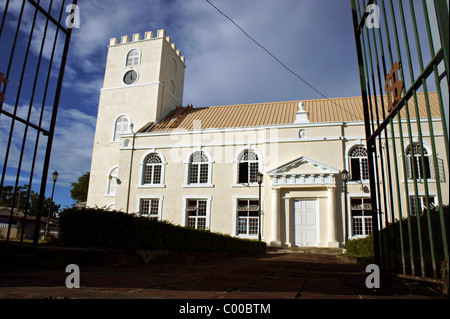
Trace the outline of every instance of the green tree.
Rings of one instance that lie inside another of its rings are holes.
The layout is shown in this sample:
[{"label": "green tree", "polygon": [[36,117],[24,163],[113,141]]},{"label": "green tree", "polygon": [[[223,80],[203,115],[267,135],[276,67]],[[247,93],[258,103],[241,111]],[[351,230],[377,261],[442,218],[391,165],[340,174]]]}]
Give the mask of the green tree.
[{"label": "green tree", "polygon": [[16,192],[13,186],[8,185],[3,187],[0,196],[0,206],[5,207],[11,207],[14,203],[14,208],[18,208],[19,211],[23,211],[26,209],[26,205],[28,200],[28,191],[29,185],[18,186]]},{"label": "green tree", "polygon": [[[43,209],[42,210],[41,215],[42,217],[46,217],[51,212],[51,213],[50,217],[54,218],[60,207],[60,205],[56,205],[51,199],[51,198],[44,197]],[[30,195],[30,199],[31,205],[28,214],[34,216],[37,214],[38,208],[39,198],[39,194],[35,192],[31,191],[33,192]],[[51,206],[51,210],[50,209]]]},{"label": "green tree", "polygon": [[72,187],[70,191],[71,198],[77,201],[78,202],[85,202],[87,199],[87,197],[89,185],[90,172],[86,172],[78,178],[77,182],[75,182],[71,184]]},{"label": "green tree", "polygon": [[[16,192],[13,186],[3,186],[0,196],[0,206],[5,207],[11,207],[14,203],[14,208],[18,208],[18,212],[25,212],[27,209],[27,215],[36,216],[38,209],[39,197],[39,193],[29,189],[29,185],[18,186]],[[50,198],[44,197],[44,201],[43,205],[42,216],[47,216],[51,206],[52,217],[54,217],[60,206],[55,204]],[[15,194],[15,200],[13,199]]]}]

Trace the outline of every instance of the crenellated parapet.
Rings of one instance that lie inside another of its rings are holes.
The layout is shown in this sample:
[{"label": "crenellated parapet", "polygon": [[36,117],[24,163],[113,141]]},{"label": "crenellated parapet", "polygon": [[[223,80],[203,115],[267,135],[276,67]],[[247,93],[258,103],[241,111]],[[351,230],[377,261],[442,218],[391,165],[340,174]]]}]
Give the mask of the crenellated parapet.
[{"label": "crenellated parapet", "polygon": [[171,39],[166,33],[165,29],[158,29],[155,38],[152,31],[146,31],[142,39],[141,34],[137,33],[132,35],[131,40],[128,35],[121,36],[120,41],[116,38],[111,38],[110,41],[109,46],[121,45],[124,44],[141,41],[146,41],[150,40],[163,39],[171,46],[174,51],[180,58],[183,63],[185,63],[185,57],[181,55],[180,50],[177,50],[175,43],[173,43]]}]

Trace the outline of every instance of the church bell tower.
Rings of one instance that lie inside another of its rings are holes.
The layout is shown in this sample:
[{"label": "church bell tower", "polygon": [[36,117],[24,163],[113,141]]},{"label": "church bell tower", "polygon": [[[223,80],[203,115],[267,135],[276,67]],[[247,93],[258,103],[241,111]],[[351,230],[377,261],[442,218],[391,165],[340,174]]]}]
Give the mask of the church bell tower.
[{"label": "church bell tower", "polygon": [[90,187],[87,206],[104,206],[113,208],[115,189],[110,189],[110,183],[104,183],[105,176],[110,179],[117,175],[119,152],[121,146],[121,135],[136,132],[146,125],[157,122],[174,109],[182,105],[184,81],[185,59],[165,31],[162,29],[157,31],[156,37],[151,31],[145,33],[143,38],[138,34],[133,34],[131,39],[127,36],[122,36],[120,41],[116,38],[110,39],[103,85],[100,95],[91,167]]},{"label": "church bell tower", "polygon": [[130,42],[129,36],[122,36],[120,44],[116,38],[110,39],[103,87],[101,92],[98,117],[104,124],[123,114],[127,115],[137,130],[149,122],[156,121],[178,106],[182,106],[185,64],[185,59],[181,54],[164,30],[158,30],[155,38],[152,32],[146,32],[142,40],[140,34],[134,34]]}]

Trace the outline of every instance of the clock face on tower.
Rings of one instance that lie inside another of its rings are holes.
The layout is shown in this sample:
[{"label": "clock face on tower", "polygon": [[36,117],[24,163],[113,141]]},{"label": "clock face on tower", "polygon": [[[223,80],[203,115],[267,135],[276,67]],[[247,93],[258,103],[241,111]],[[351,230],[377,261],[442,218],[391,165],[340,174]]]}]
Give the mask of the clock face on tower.
[{"label": "clock face on tower", "polygon": [[135,83],[137,79],[138,75],[136,71],[134,70],[130,70],[126,72],[123,78],[123,82],[128,85]]}]

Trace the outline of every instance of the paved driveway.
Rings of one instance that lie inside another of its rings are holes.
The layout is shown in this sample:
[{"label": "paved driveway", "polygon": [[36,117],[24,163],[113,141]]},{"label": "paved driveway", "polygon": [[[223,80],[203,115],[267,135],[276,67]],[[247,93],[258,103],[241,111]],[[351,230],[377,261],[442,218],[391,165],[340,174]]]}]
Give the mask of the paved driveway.
[{"label": "paved driveway", "polygon": [[0,299],[82,298],[87,299],[225,299],[358,299],[381,298],[385,299],[441,298],[427,289],[417,289],[418,285],[405,285],[399,280],[389,287],[382,282],[382,287],[376,291],[366,288],[365,283],[367,275],[363,266],[351,262],[340,256],[304,253],[268,253],[264,255],[245,258],[224,258],[205,261],[196,261],[185,263],[170,263],[127,266],[95,267],[80,267],[80,288],[68,289],[65,285],[66,278],[69,274],[64,270],[11,270],[0,273]]}]

